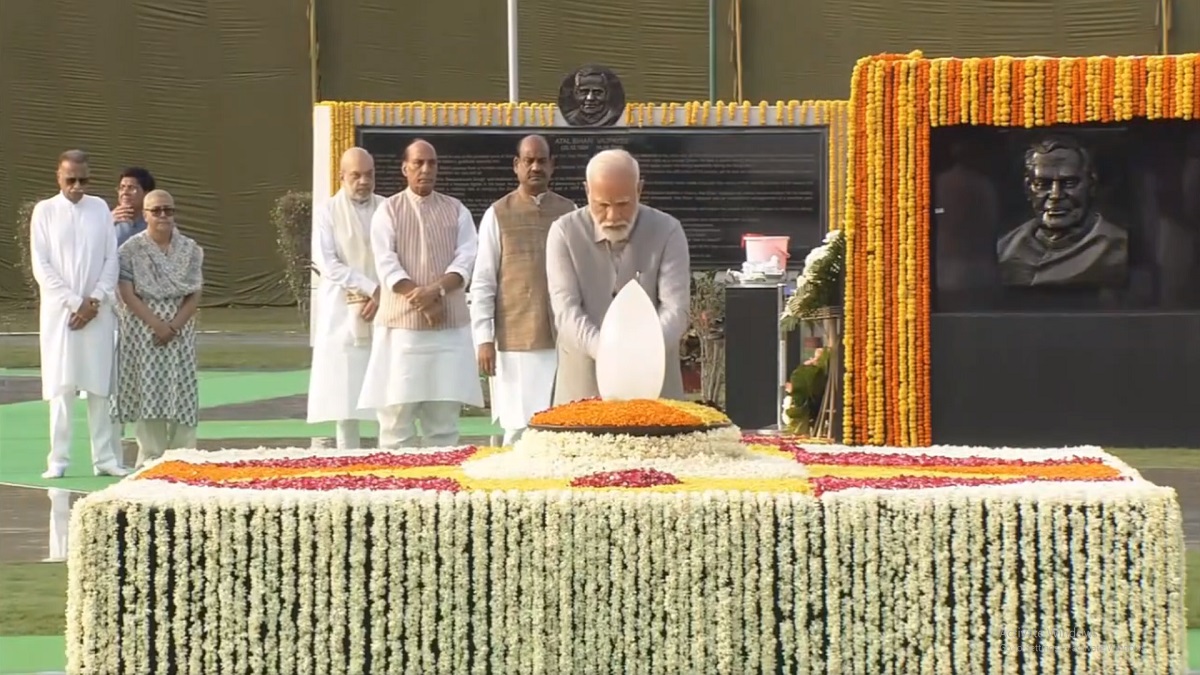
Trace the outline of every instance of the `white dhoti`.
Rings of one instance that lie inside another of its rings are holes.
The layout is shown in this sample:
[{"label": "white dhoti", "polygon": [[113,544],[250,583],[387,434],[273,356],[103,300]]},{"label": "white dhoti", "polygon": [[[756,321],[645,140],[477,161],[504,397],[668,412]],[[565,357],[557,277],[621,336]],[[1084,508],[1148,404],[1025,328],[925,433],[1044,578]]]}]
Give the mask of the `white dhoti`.
[{"label": "white dhoti", "polygon": [[308,423],[336,421],[336,447],[340,449],[356,449],[361,447],[361,436],[360,421],[375,419],[374,411],[357,407],[371,353],[370,346],[357,347],[349,345],[327,344],[318,338],[314,347],[308,397]]},{"label": "white dhoti", "polygon": [[412,447],[420,444],[417,429],[418,422],[425,447],[453,446],[459,442],[458,422],[463,404],[482,407],[483,399],[469,326],[436,330],[410,330],[375,326],[373,333],[373,344],[358,408],[377,410],[380,427],[379,447],[383,448]]},{"label": "white dhoti", "polygon": [[490,381],[492,419],[504,429],[504,445],[512,445],[519,437],[533,415],[551,406],[552,397],[557,365],[557,353],[554,349],[521,352],[509,351],[496,352],[496,374]]},{"label": "white dhoti", "polygon": [[337,449],[356,449],[361,447],[360,421],[375,419],[375,411],[357,407],[371,354],[371,347],[339,344],[329,344],[318,338],[314,347],[308,397],[307,422],[314,423],[333,421],[337,423]]}]

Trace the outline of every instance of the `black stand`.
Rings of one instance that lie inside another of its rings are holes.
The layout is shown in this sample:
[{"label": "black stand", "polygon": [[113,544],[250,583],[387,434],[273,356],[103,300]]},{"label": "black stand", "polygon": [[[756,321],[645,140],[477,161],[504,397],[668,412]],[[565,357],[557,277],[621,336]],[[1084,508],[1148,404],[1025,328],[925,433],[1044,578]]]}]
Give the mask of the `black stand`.
[{"label": "black stand", "polygon": [[725,405],[726,413],[735,424],[748,432],[779,428],[783,398],[783,384],[799,362],[799,331],[792,331],[784,337],[779,326],[779,318],[784,308],[784,285],[771,283],[767,284],[730,284],[726,286],[725,331],[726,386]]}]

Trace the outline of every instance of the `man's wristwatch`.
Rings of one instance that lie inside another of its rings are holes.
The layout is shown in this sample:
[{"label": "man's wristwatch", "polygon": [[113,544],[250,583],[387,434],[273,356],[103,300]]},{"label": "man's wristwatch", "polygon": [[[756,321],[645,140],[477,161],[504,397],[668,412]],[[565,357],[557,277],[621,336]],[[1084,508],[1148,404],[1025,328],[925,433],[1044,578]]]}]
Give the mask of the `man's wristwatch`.
[{"label": "man's wristwatch", "polygon": [[445,287],[440,284],[438,284],[439,297],[444,298],[446,295],[446,291]]}]

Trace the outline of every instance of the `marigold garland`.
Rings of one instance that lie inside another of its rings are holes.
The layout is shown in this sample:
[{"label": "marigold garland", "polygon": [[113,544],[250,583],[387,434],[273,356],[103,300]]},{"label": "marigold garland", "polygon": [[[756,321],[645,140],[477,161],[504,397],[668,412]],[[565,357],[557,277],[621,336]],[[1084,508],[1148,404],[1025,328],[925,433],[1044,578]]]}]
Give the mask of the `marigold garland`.
[{"label": "marigold garland", "polygon": [[729,419],[721,412],[700,404],[680,401],[640,399],[624,401],[606,401],[598,399],[586,399],[561,405],[535,414],[529,423],[534,426],[553,427],[689,427],[730,424]]},{"label": "marigold garland", "polygon": [[[835,229],[842,222],[848,158],[845,147],[848,134],[849,102],[841,100],[779,101],[772,104],[764,100],[757,103],[743,102],[629,103],[626,108],[625,122],[630,127],[787,126],[827,126],[829,130],[827,164],[829,192],[828,215],[829,230]],[[557,105],[536,103],[422,102],[323,102],[317,105],[331,110],[331,146],[330,159],[331,193],[339,188],[338,162],[343,152],[357,143],[358,126],[515,127],[555,127]]]},{"label": "marigold garland", "polygon": [[1122,122],[1137,118],[1192,120],[1200,108],[1196,87],[1197,55],[1050,58],[1044,57],[947,58],[930,60],[915,52],[907,55],[884,54],[861,59],[853,70],[846,155],[848,162],[843,197],[843,229],[847,237],[844,349],[846,353],[842,443],[908,447],[932,444],[929,365],[930,236],[929,129],[959,124],[1034,127],[1067,124]]}]

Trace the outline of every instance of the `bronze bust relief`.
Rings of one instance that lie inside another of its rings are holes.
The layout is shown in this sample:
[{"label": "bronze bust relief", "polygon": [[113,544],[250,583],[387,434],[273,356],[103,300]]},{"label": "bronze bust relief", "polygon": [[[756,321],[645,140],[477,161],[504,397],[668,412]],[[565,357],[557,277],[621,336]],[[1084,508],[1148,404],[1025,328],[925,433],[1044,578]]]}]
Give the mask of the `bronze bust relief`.
[{"label": "bronze bust relief", "polygon": [[1045,287],[1061,286],[1111,288],[1124,286],[1128,278],[1128,231],[1105,218],[1096,208],[1095,199],[1097,176],[1090,152],[1072,138],[1057,136],[1040,141],[1027,148],[1024,159],[1024,189],[1035,216],[1003,235],[997,243],[998,263],[1003,284],[1007,286]]},{"label": "bronze bust relief", "polygon": [[625,112],[625,95],[622,84],[614,72],[607,68],[599,66],[584,66],[568,75],[562,82],[558,99],[558,108],[568,125],[582,127],[600,127],[613,126],[623,119]]}]

